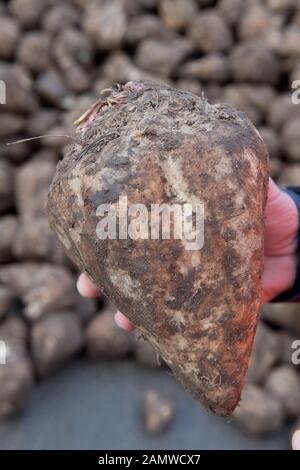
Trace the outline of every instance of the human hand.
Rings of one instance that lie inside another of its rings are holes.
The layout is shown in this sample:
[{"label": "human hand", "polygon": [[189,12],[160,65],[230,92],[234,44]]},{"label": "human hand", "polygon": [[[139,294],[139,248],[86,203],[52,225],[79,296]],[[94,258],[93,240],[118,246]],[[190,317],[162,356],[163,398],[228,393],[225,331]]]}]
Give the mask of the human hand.
[{"label": "human hand", "polygon": [[262,285],[262,303],[267,303],[281,293],[292,287],[294,282],[297,262],[295,254],[297,247],[297,235],[299,223],[298,216],[298,211],[295,203],[289,195],[280,189],[274,181],[270,177],[268,192],[268,197],[265,212],[265,236],[264,267]]},{"label": "human hand", "polygon": [[[292,287],[294,281],[296,269],[296,260],[295,253],[297,246],[297,233],[299,224],[297,208],[293,200],[276,185],[272,179],[269,180],[268,197],[265,214],[265,242],[264,265],[263,280],[262,303],[266,303],[279,294]],[[292,446],[293,450],[300,450],[300,430],[297,430],[292,437]]]}]

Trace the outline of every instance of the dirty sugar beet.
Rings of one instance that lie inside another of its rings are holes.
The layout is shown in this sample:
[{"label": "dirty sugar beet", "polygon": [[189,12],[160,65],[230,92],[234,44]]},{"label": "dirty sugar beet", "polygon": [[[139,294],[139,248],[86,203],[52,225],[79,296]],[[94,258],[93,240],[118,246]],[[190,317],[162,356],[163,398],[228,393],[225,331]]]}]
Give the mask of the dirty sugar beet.
[{"label": "dirty sugar beet", "polygon": [[[263,254],[264,210],[267,192],[268,158],[265,146],[258,132],[243,114],[226,105],[210,105],[207,101],[192,94],[176,90],[166,85],[148,82],[131,82],[104,91],[101,98],[77,121],[77,139],[59,164],[49,193],[48,212],[50,223],[73,260],[135,325],[142,336],[150,341],[180,381],[208,410],[223,416],[229,416],[239,401],[256,327],[260,303]],[[187,249],[186,238],[146,239],[129,237],[100,239],[96,232],[99,219],[97,207],[108,203],[118,210],[119,199],[125,196],[129,204],[144,204],[147,208],[154,204],[183,205],[187,203],[202,203],[204,208],[204,242],[201,249]]]}]

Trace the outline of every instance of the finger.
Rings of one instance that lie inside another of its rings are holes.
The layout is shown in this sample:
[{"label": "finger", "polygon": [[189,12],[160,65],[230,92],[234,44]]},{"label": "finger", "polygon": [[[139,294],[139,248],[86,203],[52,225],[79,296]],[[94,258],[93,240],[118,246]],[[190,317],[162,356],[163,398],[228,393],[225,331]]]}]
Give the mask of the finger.
[{"label": "finger", "polygon": [[115,321],[118,326],[122,329],[126,330],[127,331],[133,331],[135,328],[133,324],[127,319],[127,317],[120,312],[118,311],[115,315]]},{"label": "finger", "polygon": [[263,304],[267,303],[272,299],[282,292],[291,288],[293,284],[296,270],[296,263],[294,258],[290,256],[280,256],[276,258],[270,258],[266,256],[264,258],[264,269],[262,279],[262,296],[261,303]]},{"label": "finger", "polygon": [[282,255],[290,255],[294,253],[296,248],[297,242],[296,236],[298,227],[298,213],[296,205],[292,198],[278,187],[276,183],[270,178],[268,190],[268,197],[265,212],[265,254],[269,256],[277,256],[279,252]]},{"label": "finger", "polygon": [[293,434],[292,441],[292,446],[293,450],[300,450],[300,430],[298,430]]},{"label": "finger", "polygon": [[88,297],[93,298],[99,297],[101,294],[100,290],[98,289],[85,273],[81,273],[79,277],[76,284],[78,292],[84,297]]},{"label": "finger", "polygon": [[279,187],[271,177],[269,177],[268,192],[267,200],[268,204],[271,203],[279,197],[281,193],[281,191]]}]

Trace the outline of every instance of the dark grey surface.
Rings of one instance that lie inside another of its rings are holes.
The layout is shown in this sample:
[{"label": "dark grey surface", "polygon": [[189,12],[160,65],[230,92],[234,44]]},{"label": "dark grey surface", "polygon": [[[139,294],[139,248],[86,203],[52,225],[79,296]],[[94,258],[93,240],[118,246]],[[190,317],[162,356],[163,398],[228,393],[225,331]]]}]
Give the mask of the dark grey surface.
[{"label": "dark grey surface", "polygon": [[[0,449],[7,449],[284,449],[289,447],[289,428],[270,438],[260,440],[246,437],[233,425],[220,418],[206,414],[175,381],[169,372],[158,370],[153,371],[139,368],[130,360],[117,362],[93,363],[79,360],[35,388],[30,404],[22,416],[2,422],[0,426]],[[151,387],[172,397],[176,404],[177,410],[175,420],[167,431],[159,436],[152,437],[144,434],[141,419],[141,404],[145,391]]]}]

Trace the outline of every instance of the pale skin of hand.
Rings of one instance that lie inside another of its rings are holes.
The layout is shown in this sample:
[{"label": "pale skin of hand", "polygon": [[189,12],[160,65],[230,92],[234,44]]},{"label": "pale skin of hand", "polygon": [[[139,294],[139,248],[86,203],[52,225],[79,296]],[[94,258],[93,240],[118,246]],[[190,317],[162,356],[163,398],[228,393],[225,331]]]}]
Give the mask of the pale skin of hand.
[{"label": "pale skin of hand", "polygon": [[[280,189],[272,179],[269,179],[268,196],[265,212],[265,235],[264,268],[262,282],[262,303],[268,302],[282,292],[292,287],[294,281],[296,268],[296,260],[295,253],[297,246],[297,233],[299,224],[297,207],[289,195]],[[101,295],[100,291],[92,282],[84,272],[79,276],[77,287],[80,294],[85,297],[97,297]],[[132,331],[135,326],[120,312],[115,313],[115,320],[118,326],[128,331]],[[300,429],[294,433],[292,440],[292,446],[294,450],[300,450]]]}]

